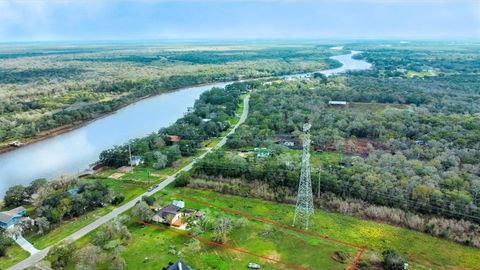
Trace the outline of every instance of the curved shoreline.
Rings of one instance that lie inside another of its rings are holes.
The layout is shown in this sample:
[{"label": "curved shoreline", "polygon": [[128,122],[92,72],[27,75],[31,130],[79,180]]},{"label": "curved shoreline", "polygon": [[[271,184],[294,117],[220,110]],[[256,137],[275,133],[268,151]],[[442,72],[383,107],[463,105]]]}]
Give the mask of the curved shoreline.
[{"label": "curved shoreline", "polygon": [[191,85],[169,90],[158,94],[153,95],[149,95],[139,98],[134,101],[130,103],[125,104],[114,110],[109,112],[102,113],[97,116],[87,120],[83,121],[79,121],[68,125],[58,127],[47,131],[41,132],[41,135],[36,136],[30,139],[22,141],[22,146],[18,147],[15,147],[7,144],[7,145],[0,146],[0,154],[1,154],[17,150],[23,147],[51,138],[55,137],[62,134],[70,132],[85,126],[91,123],[116,113],[122,109],[129,106],[133,105],[139,102],[153,97],[171,93],[184,90],[186,88],[203,86],[212,84],[225,82],[227,83],[236,81],[217,81],[201,84]]},{"label": "curved shoreline", "polygon": [[[97,116],[90,119],[58,127],[42,132],[38,135],[32,138],[25,138],[21,141],[23,146],[18,147],[12,146],[8,144],[0,146],[0,155],[9,152],[14,151],[26,146],[40,142],[47,139],[55,137],[62,134],[70,132],[88,125],[98,120],[116,113],[120,110],[126,107],[130,106],[147,99],[162,95],[184,90],[188,88],[205,86],[209,85],[213,85],[217,83],[224,83],[231,84],[229,83],[239,82],[243,80],[251,80],[266,79],[278,77],[289,76],[296,76],[304,74],[311,74],[318,71],[314,71],[307,73],[296,73],[289,75],[281,75],[261,77],[244,79],[240,79],[231,81],[224,81],[222,80],[209,82],[201,84],[190,85],[168,90],[164,92],[152,95],[148,95],[137,99],[130,103],[125,104],[114,110],[109,112],[102,113]],[[343,65],[344,64],[339,61]]]},{"label": "curved shoreline", "polygon": [[[149,134],[176,121],[195,101],[202,92],[207,91],[213,87],[221,87],[245,79],[233,81],[209,83],[170,90],[156,95],[145,96],[116,110],[87,121],[60,128],[46,134],[42,137],[28,142],[24,147],[14,148],[10,151],[0,155],[0,194],[6,191],[12,184],[28,184],[34,179],[41,177],[50,179],[56,175],[78,173],[85,170],[91,164],[97,160],[100,152],[110,148],[114,145],[123,144],[131,139]],[[359,66],[358,62],[352,61],[351,54],[342,54],[340,59],[333,59],[341,63],[342,70],[335,68],[325,69],[322,71],[335,70],[334,74],[342,73],[345,69]],[[307,73],[298,73],[291,75],[280,75],[246,79],[253,80],[271,79],[280,78],[287,79],[287,77],[300,79],[307,78],[318,71],[311,71]],[[34,165],[25,168],[25,163]],[[359,65],[366,67],[364,63]]]}]

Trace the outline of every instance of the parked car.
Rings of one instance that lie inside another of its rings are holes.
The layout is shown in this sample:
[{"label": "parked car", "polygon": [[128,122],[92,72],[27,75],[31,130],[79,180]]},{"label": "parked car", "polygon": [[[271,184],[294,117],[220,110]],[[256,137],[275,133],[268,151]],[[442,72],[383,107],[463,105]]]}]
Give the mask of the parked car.
[{"label": "parked car", "polygon": [[260,269],[261,268],[260,265],[259,265],[255,263],[249,263],[248,266],[249,269]]}]

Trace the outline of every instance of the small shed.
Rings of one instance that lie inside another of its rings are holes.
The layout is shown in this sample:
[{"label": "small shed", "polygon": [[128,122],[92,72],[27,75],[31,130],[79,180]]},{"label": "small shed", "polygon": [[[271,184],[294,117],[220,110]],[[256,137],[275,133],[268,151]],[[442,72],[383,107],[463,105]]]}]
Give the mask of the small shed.
[{"label": "small shed", "polygon": [[138,166],[142,164],[143,164],[143,160],[141,156],[132,156],[130,162],[130,166]]},{"label": "small shed", "polygon": [[267,148],[254,148],[254,152],[256,156],[256,157],[261,158],[269,157],[271,155],[271,151]]},{"label": "small shed", "polygon": [[173,200],[172,204],[180,208],[184,208],[185,206],[185,202],[181,200]]}]

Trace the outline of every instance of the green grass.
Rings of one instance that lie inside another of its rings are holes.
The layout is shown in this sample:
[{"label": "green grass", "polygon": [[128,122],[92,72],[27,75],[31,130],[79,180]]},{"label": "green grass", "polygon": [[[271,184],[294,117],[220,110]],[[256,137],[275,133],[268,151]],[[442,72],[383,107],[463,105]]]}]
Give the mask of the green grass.
[{"label": "green grass", "polygon": [[[480,249],[465,246],[430,236],[426,234],[385,224],[364,220],[341,214],[317,210],[314,216],[313,223],[310,230],[322,234],[359,245],[365,245],[369,252],[367,256],[373,251],[379,254],[384,250],[391,248],[396,250],[411,262],[411,266],[415,269],[477,269],[480,264]],[[214,204],[270,219],[286,224],[292,224],[293,206],[248,198],[222,195],[213,192],[188,189],[181,189],[181,194],[206,200]]]},{"label": "green grass", "polygon": [[[246,269],[246,265],[250,262],[256,262],[260,264],[266,269],[291,269],[291,268],[250,255],[236,252],[231,250],[202,243],[200,251],[192,251],[186,245],[192,240],[169,231],[165,231],[150,227],[143,227],[137,224],[131,224],[129,228],[135,240],[130,242],[122,255],[125,259],[129,268],[134,269],[158,269],[168,264],[169,261],[174,261],[178,260],[178,255],[169,253],[169,247],[173,245],[181,253],[183,258],[195,269]],[[344,269],[353,259],[356,253],[354,249],[344,247],[324,241],[309,243],[304,236],[280,230],[268,235],[264,234],[267,228],[261,223],[248,221],[245,227],[234,229],[230,235],[227,243],[238,248],[264,256],[279,259],[286,262],[307,266],[323,264],[328,269]],[[350,255],[349,263],[339,263],[331,258],[335,251],[343,251]],[[211,238],[210,234],[205,233],[201,238]],[[145,257],[151,258],[148,263],[142,263]]]},{"label": "green grass", "polygon": [[313,166],[323,164],[339,163],[343,157],[342,153],[338,152],[332,152],[328,151],[318,152],[315,151],[311,152],[311,163]]},{"label": "green grass", "polygon": [[28,257],[29,257],[29,253],[28,252],[23,250],[20,246],[15,243],[14,244],[13,246],[8,248],[7,250],[7,254],[5,256],[1,257],[0,258],[0,269],[6,269],[11,266],[19,262]]},{"label": "green grass", "polygon": [[[337,239],[366,247],[367,251],[363,257],[367,261],[372,253],[380,254],[384,249],[394,249],[407,259],[412,269],[477,269],[480,264],[480,249],[465,246],[430,236],[426,234],[402,228],[317,209],[310,230]],[[266,269],[285,269],[280,266],[255,257],[203,244],[200,252],[193,252],[186,247],[190,239],[170,232],[149,227],[145,227],[130,222],[129,227],[132,237],[122,255],[127,262],[129,269],[157,269],[164,266],[170,261],[174,261],[180,256],[168,253],[169,246],[173,245],[183,258],[196,269],[244,269],[247,262],[258,262]],[[345,269],[354,256],[351,249],[312,237],[308,237],[283,229],[274,229],[274,234],[265,236],[260,232],[273,228],[257,221],[248,221],[245,227],[235,229],[230,236],[229,244],[247,250],[288,262],[301,262],[305,265],[325,266],[321,269]],[[170,186],[155,195],[165,205],[178,194],[200,199],[222,207],[229,208],[285,224],[291,225],[294,210],[293,206],[244,197],[224,195],[209,191],[184,188],[178,189]],[[207,216],[223,213],[237,220],[238,216],[186,200],[186,207],[207,209]],[[334,251],[345,251],[349,256],[348,263],[341,264],[331,259]],[[90,242],[96,230],[76,242],[80,247]],[[201,238],[209,238],[212,233],[205,233]],[[144,257],[149,257],[149,262],[143,263]]]},{"label": "green grass", "polygon": [[44,235],[40,235],[32,233],[25,235],[25,238],[31,243],[38,249],[43,249],[62,240],[66,237],[92,222],[98,218],[110,212],[114,208],[111,206],[103,208],[99,208],[80,217],[69,220],[63,221],[59,224],[50,232]]},{"label": "green grass", "polygon": [[[158,269],[166,265],[171,261],[176,261],[180,255],[195,269],[246,269],[246,265],[250,262],[257,262],[265,269],[296,269],[250,255],[223,248],[202,243],[200,251],[192,251],[187,246],[191,240],[184,236],[176,234],[172,231],[167,231],[130,222],[128,226],[132,237],[121,256],[126,260],[129,269]],[[351,264],[358,252],[356,249],[322,239],[265,224],[254,220],[246,220],[244,227],[236,227],[229,236],[227,244],[256,254],[307,267],[311,267],[322,264],[326,269],[344,269]],[[201,204],[186,201],[187,207],[206,210],[208,218],[221,215],[228,216],[234,220],[240,220],[239,216],[217,209],[213,209]],[[155,195],[164,205],[174,198],[177,191],[170,188]],[[343,263],[335,261],[333,257],[335,251],[341,251],[348,255],[347,260]],[[82,247],[91,241],[96,230],[77,242],[78,247]],[[209,231],[199,236],[204,239],[210,240],[213,232]],[[172,254],[168,251],[172,245],[182,254]],[[181,189],[188,195],[192,195],[189,189]],[[146,256],[150,260],[146,263],[142,262]],[[100,270],[105,268],[99,266]]]},{"label": "green grass", "polygon": [[137,197],[146,191],[147,188],[141,185],[120,181],[113,179],[102,179],[101,181],[111,188],[113,190],[115,194],[122,194],[126,197],[125,198],[122,204],[123,204]]},{"label": "green grass", "polygon": [[407,78],[420,77],[435,76],[437,75],[435,71],[431,70],[418,72],[416,71],[409,70],[406,72],[406,76]]}]

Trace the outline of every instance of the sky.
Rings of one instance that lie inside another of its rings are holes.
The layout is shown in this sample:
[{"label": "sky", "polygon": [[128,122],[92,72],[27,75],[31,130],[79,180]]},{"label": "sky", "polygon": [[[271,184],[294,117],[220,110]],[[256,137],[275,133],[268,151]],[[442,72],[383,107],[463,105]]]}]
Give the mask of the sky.
[{"label": "sky", "polygon": [[0,0],[0,42],[29,41],[117,40],[216,39],[389,39],[429,39],[480,38],[480,0],[325,0],[321,1],[289,0],[204,0],[163,1],[145,0],[72,0],[68,1],[52,0]]}]

